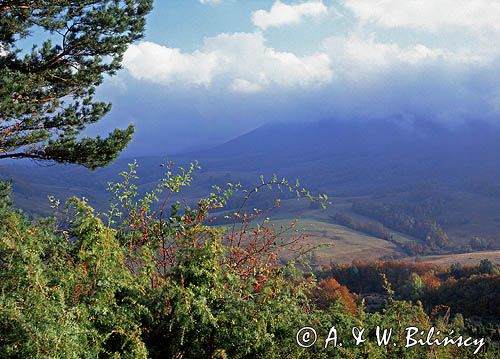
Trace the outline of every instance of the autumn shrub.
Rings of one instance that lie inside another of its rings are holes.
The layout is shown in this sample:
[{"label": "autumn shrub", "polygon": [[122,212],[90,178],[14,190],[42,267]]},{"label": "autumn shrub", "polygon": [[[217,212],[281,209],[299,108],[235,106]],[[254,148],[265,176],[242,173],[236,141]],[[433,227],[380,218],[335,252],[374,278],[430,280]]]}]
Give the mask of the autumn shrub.
[{"label": "autumn shrub", "polygon": [[333,278],[329,278],[320,281],[313,291],[313,297],[318,307],[325,309],[329,307],[338,301],[344,305],[344,312],[349,313],[356,316],[358,312],[357,302],[356,304],[357,299],[346,287],[341,285]]},{"label": "autumn shrub", "polygon": [[[167,166],[165,176],[151,192],[141,193],[137,183],[136,165],[132,164],[127,172],[122,173],[123,182],[109,185],[114,199],[107,213],[98,213],[83,199],[71,199],[55,218],[33,220],[11,206],[6,185],[0,186],[0,358],[353,358],[422,358],[435,354],[451,356],[451,349],[421,347],[406,351],[402,349],[403,339],[398,333],[399,349],[377,345],[372,335],[377,325],[385,325],[400,334],[408,324],[429,325],[430,320],[421,307],[402,301],[391,301],[383,313],[367,314],[345,287],[326,281],[317,285],[315,276],[304,274],[294,262],[280,263],[280,251],[295,251],[298,259],[305,249],[293,226],[274,226],[267,217],[270,210],[280,206],[279,200],[269,209],[247,208],[248,199],[263,189],[287,190],[321,204],[328,202],[328,196],[314,196],[298,184],[273,177],[246,191],[237,184],[228,184],[225,188],[215,187],[213,193],[193,204],[180,204],[179,192],[191,183],[196,164],[178,171]],[[300,347],[296,341],[296,332],[305,325],[318,329],[318,343],[310,348]],[[342,334],[344,346],[324,346],[332,325]],[[364,345],[357,345],[349,334],[353,327],[364,327],[369,335]],[[235,209],[226,205],[236,191],[243,194],[241,205]],[[460,351],[461,357],[467,357],[469,351]]]}]

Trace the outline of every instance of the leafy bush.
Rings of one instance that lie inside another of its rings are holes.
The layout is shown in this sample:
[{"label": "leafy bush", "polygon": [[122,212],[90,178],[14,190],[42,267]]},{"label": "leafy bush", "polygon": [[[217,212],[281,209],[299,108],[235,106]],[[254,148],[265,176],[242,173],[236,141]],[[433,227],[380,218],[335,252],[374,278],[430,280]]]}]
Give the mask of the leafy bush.
[{"label": "leafy bush", "polygon": [[[281,250],[295,250],[299,256],[302,250],[300,236],[285,233],[293,227],[275,228],[265,216],[267,212],[255,209],[246,212],[245,201],[262,188],[285,189],[323,204],[329,200],[325,195],[314,197],[298,183],[292,184],[274,177],[245,193],[238,185],[229,185],[224,189],[216,187],[214,192],[191,207],[172,200],[182,188],[191,184],[194,165],[177,173],[168,167],[164,178],[153,191],[139,195],[134,164],[123,175],[123,182],[109,185],[115,199],[108,213],[98,215],[84,199],[71,198],[58,218],[31,220],[9,205],[7,188],[1,187],[0,210],[0,356],[8,358],[267,358],[424,357],[431,354],[451,355],[452,348],[419,348],[408,350],[376,345],[372,336],[361,346],[356,346],[352,338],[344,340],[344,347],[323,347],[329,328],[335,324],[340,333],[350,333],[352,327],[365,327],[368,333],[373,333],[376,325],[385,325],[401,333],[405,325],[430,322],[422,308],[405,302],[392,301],[383,314],[365,314],[362,303],[357,313],[355,298],[335,283],[317,285],[314,276],[306,276],[292,263],[281,265],[278,258]],[[298,346],[294,335],[305,325],[321,329],[317,345],[308,349]],[[244,193],[243,205],[235,211],[224,206],[236,190]],[[466,357],[468,351],[460,350],[461,357]],[[403,339],[399,334],[396,338],[401,345]]]}]

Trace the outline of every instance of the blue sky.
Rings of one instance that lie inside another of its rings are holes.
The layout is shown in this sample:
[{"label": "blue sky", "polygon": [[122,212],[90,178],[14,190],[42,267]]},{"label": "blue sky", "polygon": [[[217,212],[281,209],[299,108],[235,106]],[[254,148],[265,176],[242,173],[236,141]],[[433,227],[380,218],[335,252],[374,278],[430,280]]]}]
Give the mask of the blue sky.
[{"label": "blue sky", "polygon": [[453,125],[468,121],[484,120],[497,122],[500,111],[500,42],[500,0],[339,0],[280,1],[256,0],[171,0],[155,2],[155,7],[148,19],[145,39],[129,47],[124,58],[124,69],[116,76],[107,80],[99,91],[99,97],[114,102],[112,113],[95,131],[131,123],[136,124],[137,134],[127,154],[168,153],[219,143],[272,121],[369,120],[388,118],[411,123],[422,118],[445,122]]}]

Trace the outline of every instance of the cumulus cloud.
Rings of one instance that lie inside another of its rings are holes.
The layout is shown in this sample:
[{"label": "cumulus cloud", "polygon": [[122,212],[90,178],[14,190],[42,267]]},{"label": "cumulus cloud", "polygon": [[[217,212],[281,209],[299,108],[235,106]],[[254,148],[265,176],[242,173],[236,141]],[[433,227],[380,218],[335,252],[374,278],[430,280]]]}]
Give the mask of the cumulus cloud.
[{"label": "cumulus cloud", "polygon": [[335,81],[328,89],[331,96],[332,111],[342,117],[376,118],[405,117],[433,119],[448,122],[457,122],[473,119],[494,119],[498,112],[493,103],[498,103],[492,94],[498,86],[498,57],[487,57],[469,49],[451,49],[427,46],[419,43],[404,45],[392,42],[379,42],[373,34],[363,36],[357,33],[346,36],[334,36],[325,40],[323,51],[329,55],[333,69],[336,75]]},{"label": "cumulus cloud", "polygon": [[[414,36],[414,43],[382,42],[378,40],[378,28],[359,26],[371,22],[388,27],[410,27],[430,29],[437,29],[443,26],[500,27],[500,22],[492,21],[500,16],[500,1],[472,0],[424,0],[400,2],[393,0],[344,0],[344,9],[350,9],[361,23],[356,24],[356,28],[347,35],[336,34],[322,41],[323,45],[318,52],[307,55],[298,55],[291,51],[279,51],[267,44],[263,32],[247,33],[222,33],[205,39],[199,49],[192,52],[148,42],[131,45],[125,54],[123,64],[134,78],[172,87],[215,87],[248,94],[256,93],[271,89],[308,89],[333,82],[334,74],[341,75],[358,84],[364,81],[371,82],[376,76],[384,76],[395,67],[403,67],[410,71],[427,66],[437,66],[453,69],[490,64],[498,60],[500,48],[491,45],[489,37],[480,41],[471,41],[446,49],[446,41],[433,44],[423,37]],[[322,1],[308,1],[291,5],[276,1],[269,11],[259,10],[252,14],[253,23],[262,29],[301,22],[304,17],[320,16],[329,12]],[[199,0],[206,3],[214,1]],[[403,33],[405,29],[397,29]]]},{"label": "cumulus cloud", "polygon": [[322,1],[311,1],[293,5],[285,4],[278,0],[274,3],[269,11],[263,10],[257,10],[252,15],[252,21],[255,26],[264,30],[270,27],[279,27],[285,25],[297,24],[302,22],[305,17],[318,17],[327,14],[328,10]]},{"label": "cumulus cloud", "polygon": [[241,33],[223,34],[205,39],[202,49],[191,53],[184,53],[180,50],[171,48],[148,42],[143,42],[136,45],[131,45],[125,54],[123,64],[134,78],[164,85],[176,84],[182,86],[210,86],[216,81],[223,84],[228,84],[231,90],[248,93],[257,92],[270,87],[291,88],[316,86],[330,81],[333,76],[329,57],[323,53],[319,53],[306,56],[298,56],[291,52],[281,52],[267,46],[261,33]]},{"label": "cumulus cloud", "polygon": [[[425,97],[424,93],[434,93],[442,102],[444,108],[448,106],[441,93],[432,90],[445,82],[449,85],[446,90],[451,99],[461,91],[460,86],[470,85],[471,74],[491,70],[492,62],[468,50],[450,50],[445,48],[431,47],[420,44],[403,46],[397,43],[387,42],[378,42],[373,35],[363,37],[357,34],[347,36],[333,36],[324,41],[323,50],[330,58],[332,68],[335,72],[336,76],[335,86],[345,89],[350,89],[348,93],[358,93],[373,92],[375,96],[371,93],[369,102],[383,104],[388,109],[398,107],[402,104],[401,94],[406,94],[408,100],[414,103],[418,102],[425,109],[425,101],[434,102]],[[385,95],[388,100],[382,100]],[[466,103],[464,98],[461,103]]]},{"label": "cumulus cloud", "polygon": [[[492,45],[497,24],[492,19],[500,14],[495,7],[500,1],[460,0],[449,1],[445,0],[422,0],[397,2],[386,0],[344,0],[345,21],[337,29],[332,27],[330,34],[313,40],[321,44],[315,53],[302,54],[286,49],[286,42],[280,41],[280,51],[266,41],[266,32],[244,33],[225,33],[205,38],[196,51],[189,52],[149,42],[143,42],[130,46],[124,57],[124,66],[132,77],[163,86],[165,91],[158,91],[160,98],[164,93],[189,96],[185,106],[202,117],[213,119],[228,118],[235,122],[261,123],[278,118],[306,119],[336,117],[347,118],[418,117],[454,121],[467,118],[497,118],[500,111],[500,70],[500,47]],[[315,16],[325,11],[296,10],[301,6],[313,4],[319,9],[324,7],[323,2],[304,2],[293,5],[286,5],[278,1],[267,11],[260,10],[253,14],[253,22],[261,29],[300,22],[306,16]],[[176,106],[182,106],[182,100],[167,100]],[[482,15],[486,6],[491,14]],[[356,16],[349,15],[347,8]],[[282,7],[287,11],[278,11]]]},{"label": "cumulus cloud", "polygon": [[404,27],[422,30],[436,31],[444,27],[463,27],[477,29],[483,29],[487,28],[500,30],[500,1],[490,0],[421,0],[411,1],[389,0],[344,0],[344,6],[363,22],[372,22],[387,28]]},{"label": "cumulus cloud", "polygon": [[348,36],[335,36],[328,38],[324,41],[324,49],[333,61],[336,66],[340,66],[358,69],[365,68],[368,70],[376,70],[382,68],[389,68],[395,64],[410,65],[432,64],[439,62],[450,65],[457,64],[477,64],[481,63],[482,58],[469,51],[453,51],[442,48],[431,48],[421,44],[417,44],[404,47],[396,43],[392,43],[376,42],[374,35],[362,37],[356,34]]},{"label": "cumulus cloud", "polygon": [[172,83],[202,85],[209,86],[215,73],[220,63],[220,58],[214,53],[196,51],[190,54],[183,53],[180,49],[170,48],[150,42],[142,42],[136,45],[131,45],[125,53],[123,61],[123,65],[130,73],[134,78],[160,84],[170,84]]}]

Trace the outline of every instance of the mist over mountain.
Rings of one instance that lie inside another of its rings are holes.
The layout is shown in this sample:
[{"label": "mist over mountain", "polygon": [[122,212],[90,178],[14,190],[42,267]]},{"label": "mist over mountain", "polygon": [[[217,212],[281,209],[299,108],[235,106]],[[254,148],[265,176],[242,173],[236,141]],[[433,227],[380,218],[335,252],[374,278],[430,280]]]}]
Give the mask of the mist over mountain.
[{"label": "mist over mountain", "polygon": [[[204,174],[210,173],[214,182],[219,177],[225,182],[224,175],[230,173],[233,178],[254,180],[261,174],[276,174],[293,178],[298,177],[313,188],[337,194],[342,192],[365,193],[379,189],[391,189],[421,183],[443,184],[447,186],[469,187],[476,183],[481,183],[491,189],[500,184],[500,127],[492,123],[473,121],[452,127],[430,121],[421,120],[410,122],[395,120],[358,120],[282,123],[266,125],[244,135],[210,149],[173,156],[169,159],[184,164],[194,160],[200,161]],[[79,193],[87,193],[92,197],[102,192],[106,182],[118,178],[117,174],[125,168],[131,158],[122,158],[110,166],[93,172],[71,166],[40,167],[35,165],[21,166],[9,163],[2,166],[3,179],[15,178],[18,189],[23,188],[23,177],[31,180],[30,191],[37,196],[36,186],[57,186],[59,191],[71,192],[72,187]],[[162,173],[159,164],[164,162],[167,156],[139,158],[144,183],[152,181]],[[107,181],[95,181],[96,177]],[[101,183],[97,189],[95,183]]]},{"label": "mist over mountain", "polygon": [[411,184],[419,182],[437,182],[457,185],[477,179],[496,181],[500,179],[500,127],[486,122],[470,122],[452,127],[430,121],[419,121],[407,122],[384,120],[367,121],[324,121],[312,123],[278,123],[265,126],[205,152],[189,154],[194,158],[200,159],[206,166],[231,170],[245,170],[249,172],[275,172],[289,176],[298,176],[312,185],[328,189],[351,188],[359,190],[369,188]]},{"label": "mist over mountain", "polygon": [[[197,159],[202,168],[195,176],[195,180],[188,192],[176,197],[190,204],[209,193],[213,185],[241,182],[245,188],[251,188],[259,183],[259,175],[285,177],[292,181],[299,177],[302,184],[314,191],[328,194],[334,205],[327,210],[290,203],[282,209],[281,218],[298,218],[302,220],[319,220],[330,225],[340,225],[389,241],[392,249],[383,251],[380,255],[423,255],[500,249],[500,127],[489,122],[472,121],[451,126],[429,120],[405,121],[401,119],[329,120],[309,123],[295,122],[269,124],[210,149],[170,156],[138,157],[139,191],[151,190],[166,170],[161,164],[171,160],[182,167]],[[73,195],[86,197],[99,211],[107,210],[111,194],[106,189],[108,183],[120,181],[119,173],[127,169],[133,158],[121,158],[110,166],[91,171],[75,166],[58,166],[42,167],[32,163],[4,164],[0,167],[1,179],[14,181],[14,198],[18,206],[35,215],[50,213],[48,197],[52,195],[63,200]],[[257,208],[274,199],[264,194]]]}]

